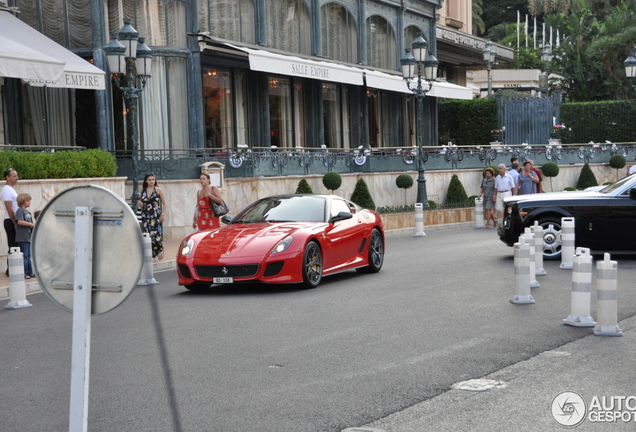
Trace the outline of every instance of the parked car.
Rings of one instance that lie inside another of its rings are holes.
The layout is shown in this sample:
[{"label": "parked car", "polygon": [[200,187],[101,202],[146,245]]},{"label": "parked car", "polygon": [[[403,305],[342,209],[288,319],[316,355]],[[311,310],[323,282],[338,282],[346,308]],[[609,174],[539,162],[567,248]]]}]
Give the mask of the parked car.
[{"label": "parked car", "polygon": [[375,273],[381,270],[384,257],[385,240],[382,220],[375,211],[363,209],[351,202],[335,195],[296,194],[267,197],[254,202],[232,219],[226,218],[227,225],[220,228],[194,233],[183,240],[178,251],[177,262],[179,284],[191,290],[204,289],[215,283],[225,284],[252,281],[268,283],[299,283],[310,289],[318,286],[323,276],[354,269],[363,272]]},{"label": "parked car", "polygon": [[592,190],[512,196],[504,199],[504,221],[498,228],[499,238],[509,246],[513,246],[526,227],[531,227],[536,220],[544,229],[544,259],[559,259],[561,252],[561,217],[575,217],[575,246],[588,248],[593,252],[636,252],[636,176],[630,176],[596,191]]}]

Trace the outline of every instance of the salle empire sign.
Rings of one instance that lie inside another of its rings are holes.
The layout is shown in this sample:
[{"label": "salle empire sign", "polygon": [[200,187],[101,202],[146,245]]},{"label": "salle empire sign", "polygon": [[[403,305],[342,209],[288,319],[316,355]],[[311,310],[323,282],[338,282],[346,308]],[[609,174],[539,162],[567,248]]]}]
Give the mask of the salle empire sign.
[{"label": "salle empire sign", "polygon": [[320,67],[302,64],[295,63],[291,65],[291,75],[309,77],[317,79],[330,79],[330,69],[326,67]]},{"label": "salle empire sign", "polygon": [[56,81],[38,80],[30,80],[29,83],[35,86],[42,86],[47,85],[51,87],[86,89],[95,89],[97,90],[104,89],[104,75],[91,75],[79,73],[72,73],[66,72],[63,78]]}]

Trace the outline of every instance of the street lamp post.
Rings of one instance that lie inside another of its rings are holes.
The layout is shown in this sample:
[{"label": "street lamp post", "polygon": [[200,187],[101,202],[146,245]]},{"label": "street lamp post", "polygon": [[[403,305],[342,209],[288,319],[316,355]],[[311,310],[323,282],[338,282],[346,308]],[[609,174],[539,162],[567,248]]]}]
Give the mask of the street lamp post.
[{"label": "street lamp post", "polygon": [[[137,211],[137,203],[140,198],[138,180],[138,140],[137,117],[137,106],[139,95],[144,89],[151,74],[152,52],[145,43],[145,39],[139,36],[138,32],[130,25],[130,19],[126,18],[123,26],[118,34],[112,35],[111,40],[104,48],[108,61],[110,73],[116,84],[121,90],[130,110],[130,124],[132,148],[132,187],[131,206],[133,210]],[[125,73],[126,79],[126,85],[122,87],[119,80]]]},{"label": "street lamp post", "polygon": [[632,83],[633,88],[636,89],[636,84],[633,79],[636,77],[636,46],[632,52],[624,62],[626,76]]},{"label": "street lamp post", "polygon": [[[428,207],[428,203],[424,173],[423,152],[422,144],[423,138],[423,101],[426,94],[432,87],[433,81],[436,80],[438,64],[440,64],[432,54],[427,57],[427,44],[420,32],[412,44],[412,54],[407,47],[405,55],[400,60],[402,70],[403,78],[406,82],[407,86],[415,95],[417,102],[417,119],[416,126],[418,153],[417,203],[421,203],[423,207]],[[412,88],[412,81],[415,76],[417,72],[417,86]],[[423,81],[427,82],[428,86],[423,86]]]},{"label": "street lamp post", "polygon": [[548,94],[549,82],[549,73],[550,63],[553,57],[551,46],[549,43],[545,43],[543,48],[545,48],[541,54],[541,60],[545,62],[545,71],[544,75],[545,83],[546,95]]},{"label": "street lamp post", "polygon": [[496,56],[496,52],[494,48],[493,44],[489,39],[484,46],[483,54],[483,58],[486,63],[487,68],[488,86],[488,96],[492,95],[492,79],[491,72],[493,63],[494,64]]}]

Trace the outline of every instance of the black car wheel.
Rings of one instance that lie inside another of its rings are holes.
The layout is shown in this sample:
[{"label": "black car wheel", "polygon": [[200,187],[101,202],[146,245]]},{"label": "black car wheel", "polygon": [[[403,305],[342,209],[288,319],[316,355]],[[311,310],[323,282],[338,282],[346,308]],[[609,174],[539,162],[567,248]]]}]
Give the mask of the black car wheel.
[{"label": "black car wheel", "polygon": [[322,276],[322,269],[323,265],[322,258],[322,253],[317,243],[312,241],[307,244],[304,254],[303,263],[303,285],[307,288],[313,288],[317,287],[321,280]]},{"label": "black car wheel", "polygon": [[547,217],[538,219],[538,223],[543,229],[543,242],[544,246],[543,251],[543,259],[552,260],[560,259],[561,255],[562,240],[561,235],[562,231],[561,220],[555,217]]},{"label": "black car wheel", "polygon": [[378,229],[374,229],[371,234],[369,242],[368,259],[370,265],[356,269],[362,273],[375,273],[379,272],[383,264],[384,252],[382,238],[380,231]]}]

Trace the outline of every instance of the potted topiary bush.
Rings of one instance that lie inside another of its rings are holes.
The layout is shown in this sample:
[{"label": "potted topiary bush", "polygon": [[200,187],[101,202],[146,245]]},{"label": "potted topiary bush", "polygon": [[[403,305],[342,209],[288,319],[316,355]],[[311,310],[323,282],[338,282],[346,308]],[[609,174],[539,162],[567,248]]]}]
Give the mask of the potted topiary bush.
[{"label": "potted topiary bush", "polygon": [[396,185],[397,187],[405,190],[405,205],[406,203],[406,199],[407,189],[408,189],[412,187],[414,182],[413,179],[410,175],[406,174],[400,174],[396,179]]},{"label": "potted topiary bush", "polygon": [[464,205],[468,202],[468,197],[466,192],[461,182],[456,174],[453,174],[448,189],[446,197],[446,204],[451,206]]},{"label": "potted topiary bush", "polygon": [[370,192],[366,183],[361,177],[356,183],[354,190],[351,196],[351,201],[363,208],[373,210],[375,209],[375,204],[371,196]]},{"label": "potted topiary bush", "polygon": [[626,157],[620,154],[616,154],[612,156],[611,157],[609,161],[609,165],[617,170],[617,182],[618,180],[618,170],[624,168],[626,164]]},{"label": "potted topiary bush", "polygon": [[304,178],[302,179],[301,179],[298,185],[295,193],[298,194],[313,194],[313,190],[312,189],[306,180]]},{"label": "potted topiary bush", "polygon": [[589,187],[595,186],[599,185],[598,184],[597,180],[593,172],[586,162],[581,170],[577,183],[576,188],[580,190],[583,190]]},{"label": "potted topiary bush", "polygon": [[322,180],[323,184],[328,190],[332,191],[332,193],[340,187],[342,183],[342,179],[339,173],[335,172],[329,172],[324,175]]},{"label": "potted topiary bush", "polygon": [[551,193],[553,191],[552,182],[552,177],[556,177],[559,173],[560,168],[559,167],[555,162],[546,162],[541,168],[543,175],[550,178]]}]

